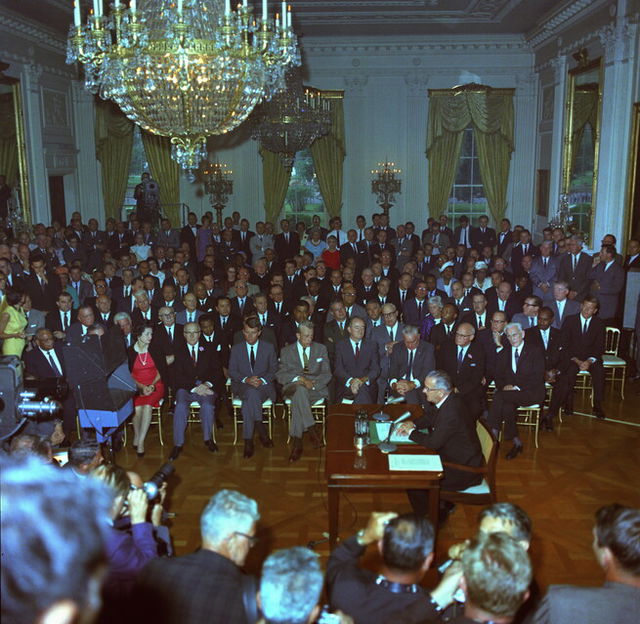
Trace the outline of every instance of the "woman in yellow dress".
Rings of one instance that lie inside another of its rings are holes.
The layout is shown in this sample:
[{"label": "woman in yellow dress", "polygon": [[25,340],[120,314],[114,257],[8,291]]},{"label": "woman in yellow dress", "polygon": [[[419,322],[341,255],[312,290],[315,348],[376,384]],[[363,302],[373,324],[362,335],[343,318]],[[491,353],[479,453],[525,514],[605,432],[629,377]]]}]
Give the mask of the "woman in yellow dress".
[{"label": "woman in yellow dress", "polygon": [[27,318],[23,311],[21,306],[24,299],[24,293],[16,289],[8,289],[5,296],[5,302],[6,306],[0,315],[0,338],[2,341],[2,355],[14,355],[21,357],[23,351],[26,343],[26,337],[25,330],[27,323]]}]

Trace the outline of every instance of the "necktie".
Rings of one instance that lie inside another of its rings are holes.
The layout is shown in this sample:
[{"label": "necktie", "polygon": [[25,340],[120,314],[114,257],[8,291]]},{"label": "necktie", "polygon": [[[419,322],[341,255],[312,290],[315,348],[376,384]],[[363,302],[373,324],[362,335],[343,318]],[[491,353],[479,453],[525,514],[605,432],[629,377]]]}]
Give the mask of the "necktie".
[{"label": "necktie", "polygon": [[588,320],[584,320],[583,327],[583,335],[587,333],[588,329]]},{"label": "necktie", "polygon": [[276,305],[276,309],[279,314],[281,313],[281,302],[278,302]]},{"label": "necktie", "polygon": [[288,244],[289,240],[289,234],[287,233],[285,233],[285,240]]},{"label": "necktie", "polygon": [[516,348],[515,353],[515,365],[514,374],[517,370],[517,368],[519,360],[520,354],[519,355],[519,350],[520,349]]},{"label": "necktie", "polygon": [[340,331],[343,332],[344,330],[344,322],[342,321],[343,322],[339,322]]},{"label": "necktie", "polygon": [[464,351],[462,347],[459,347],[458,349],[457,368],[457,372],[460,372],[460,368],[461,369],[464,356]]},{"label": "necktie", "polygon": [[169,336],[170,342],[173,342],[173,327],[169,328],[167,330]]},{"label": "necktie", "polygon": [[409,359],[408,366],[407,379],[410,379],[409,380],[413,378],[412,370],[414,358],[414,350],[410,350],[409,353]]},{"label": "necktie", "polygon": [[529,323],[530,327],[533,327],[534,325],[534,319],[533,317],[529,317]]},{"label": "necktie", "polygon": [[406,292],[407,291],[403,290],[401,292],[401,302],[403,306],[405,301],[406,296]]},{"label": "necktie", "polygon": [[224,329],[226,322],[226,318],[222,317],[224,318],[221,318],[221,328]]},{"label": "necktie", "polygon": [[252,371],[254,370],[255,366],[255,358],[254,345],[250,345],[250,364]]},{"label": "necktie", "polygon": [[130,287],[126,287],[125,290],[125,297],[129,297],[130,295]]},{"label": "necktie", "polygon": [[51,367],[53,370],[56,377],[61,377],[62,373],[56,364],[54,360],[50,351],[47,353]]},{"label": "necktie", "polygon": [[308,369],[309,362],[309,358],[307,354],[307,347],[303,348],[303,358],[302,356],[304,370],[307,371]]},{"label": "necktie", "polygon": [[421,321],[422,313],[422,309],[423,303],[421,300],[418,304],[418,316]]},{"label": "necktie", "polygon": [[467,241],[467,237],[466,228],[465,228],[462,230],[463,234],[463,243],[466,247]]},{"label": "necktie", "polygon": [[546,270],[547,264],[547,259],[545,256],[543,259],[543,266]]},{"label": "necktie", "polygon": [[355,254],[356,253],[357,253],[356,247],[355,243],[352,243],[352,248]]},{"label": "necktie", "polygon": [[69,312],[64,312],[63,315],[63,330],[65,333],[68,329],[69,325]]},{"label": "necktie", "polygon": [[573,271],[575,274],[575,272],[577,265],[577,258],[574,254],[574,256],[572,256],[573,260]]},{"label": "necktie", "polygon": [[262,314],[264,315],[261,315],[261,324],[264,326],[262,327],[266,326],[266,315]]},{"label": "necktie", "polygon": [[528,245],[524,245],[523,248],[523,255],[526,255],[528,250]]},{"label": "necktie", "polygon": [[450,326],[445,324],[445,329],[447,337],[448,336],[450,335]]},{"label": "necktie", "polygon": [[547,350],[548,346],[548,330],[543,330],[545,331],[541,331],[541,333],[543,340],[545,350]]},{"label": "necktie", "polygon": [[360,352],[359,343],[356,343],[355,348],[355,359],[358,360]]},{"label": "necktie", "polygon": [[189,323],[193,323],[193,314],[191,311],[188,315],[188,321]]},{"label": "necktie", "polygon": [[389,334],[390,340],[393,341],[393,328],[389,328],[388,332]]},{"label": "necktie", "polygon": [[197,363],[196,352],[195,346],[192,346],[191,349],[191,357],[194,365],[198,364]]}]

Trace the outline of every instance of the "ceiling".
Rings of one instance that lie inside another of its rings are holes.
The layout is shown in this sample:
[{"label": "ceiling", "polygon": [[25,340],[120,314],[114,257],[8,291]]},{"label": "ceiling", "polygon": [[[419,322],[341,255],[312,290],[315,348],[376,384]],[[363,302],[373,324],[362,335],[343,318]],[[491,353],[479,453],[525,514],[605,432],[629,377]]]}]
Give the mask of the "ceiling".
[{"label": "ceiling", "polygon": [[[558,11],[573,0],[289,0],[294,13],[294,27],[298,35],[316,37],[337,36],[341,37],[419,35],[471,35],[524,34],[533,29],[543,18]],[[37,22],[65,38],[72,19],[72,0],[2,0],[3,7]],[[92,5],[92,0],[81,0],[84,15]],[[280,6],[279,2],[269,0],[270,9]],[[260,6],[260,0],[252,0],[255,7]]]}]

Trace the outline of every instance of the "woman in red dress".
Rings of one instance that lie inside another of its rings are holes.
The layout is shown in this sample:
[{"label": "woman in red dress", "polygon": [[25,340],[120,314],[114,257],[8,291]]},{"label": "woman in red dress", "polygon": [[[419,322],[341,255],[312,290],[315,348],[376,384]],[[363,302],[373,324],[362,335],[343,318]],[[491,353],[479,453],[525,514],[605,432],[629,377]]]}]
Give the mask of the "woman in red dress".
[{"label": "woman in red dress", "polygon": [[158,407],[164,395],[165,389],[157,365],[148,349],[153,335],[153,326],[149,323],[145,323],[136,327],[134,331],[135,342],[129,350],[129,366],[134,380],[138,389],[138,394],[134,399],[135,414],[133,418],[134,436],[133,445],[139,458],[144,456],[144,442],[152,419],[152,407]]},{"label": "woman in red dress", "polygon": [[328,246],[322,253],[320,257],[325,263],[327,267],[333,270],[340,270],[340,252],[337,246],[337,238],[333,235],[328,237],[326,241]]}]

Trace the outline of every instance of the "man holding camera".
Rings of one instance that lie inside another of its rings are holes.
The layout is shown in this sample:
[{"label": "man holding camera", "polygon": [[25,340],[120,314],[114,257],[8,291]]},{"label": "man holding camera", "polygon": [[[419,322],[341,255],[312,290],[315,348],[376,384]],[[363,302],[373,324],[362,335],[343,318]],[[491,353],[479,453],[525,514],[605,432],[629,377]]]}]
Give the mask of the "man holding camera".
[{"label": "man holding camera", "polygon": [[153,222],[154,218],[159,212],[159,186],[157,182],[151,178],[150,174],[146,172],[141,175],[141,182],[134,188],[134,197],[136,201],[137,218],[141,223],[146,222]]}]

